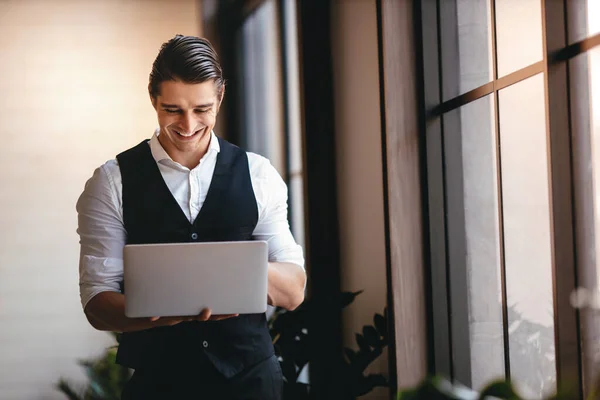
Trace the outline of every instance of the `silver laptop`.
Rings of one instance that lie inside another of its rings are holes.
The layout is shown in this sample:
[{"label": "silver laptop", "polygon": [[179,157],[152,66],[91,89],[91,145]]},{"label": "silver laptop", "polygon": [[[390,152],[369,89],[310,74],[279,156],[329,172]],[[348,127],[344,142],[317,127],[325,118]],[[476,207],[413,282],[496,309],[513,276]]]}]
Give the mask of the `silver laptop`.
[{"label": "silver laptop", "polygon": [[267,243],[263,241],[243,241],[241,242],[218,242],[128,245],[124,249],[124,274],[125,316],[130,317],[154,317],[198,315],[205,308],[210,308],[213,314],[231,314],[264,313],[267,308],[267,280],[268,252]]}]

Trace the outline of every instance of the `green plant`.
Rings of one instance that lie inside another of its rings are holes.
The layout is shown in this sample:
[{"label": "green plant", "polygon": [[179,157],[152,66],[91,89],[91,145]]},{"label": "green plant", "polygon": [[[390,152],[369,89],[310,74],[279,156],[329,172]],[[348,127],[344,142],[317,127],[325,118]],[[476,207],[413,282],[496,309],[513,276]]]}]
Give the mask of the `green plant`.
[{"label": "green plant", "polygon": [[[310,385],[297,380],[308,363],[313,351],[309,345],[309,323],[315,312],[314,307],[320,306],[307,300],[297,309],[292,312],[277,308],[268,322],[276,353],[280,361],[284,377],[284,399],[289,400],[301,400],[308,399],[310,395]],[[345,357],[334,373],[332,385],[336,391],[335,398],[341,400],[354,399],[371,391],[376,387],[389,387],[389,382],[382,374],[365,374],[366,368],[376,359],[380,356],[389,343],[386,314],[384,310],[384,315],[378,314],[374,316],[373,325],[365,325],[360,333],[355,334],[358,350],[344,349]],[[343,308],[349,305],[362,292],[343,292],[331,300],[334,308]]]},{"label": "green plant", "polygon": [[[509,381],[503,380],[498,380],[491,383],[482,389],[480,393],[459,384],[453,383],[442,377],[434,376],[426,379],[416,387],[400,391],[397,395],[397,400],[477,400],[494,399],[517,400],[526,400],[520,396]],[[546,398],[546,400],[569,400],[577,398],[568,388],[556,394]],[[589,398],[589,400],[597,399],[593,394]]]},{"label": "green plant", "polygon": [[[70,400],[119,400],[123,389],[131,374],[129,369],[116,364],[116,346],[112,346],[106,350],[102,356],[93,360],[80,360],[78,363],[85,369],[89,382],[87,386],[81,387],[76,387],[71,383],[61,378],[56,386],[58,390],[64,394]],[[119,335],[113,333],[117,340]]]},{"label": "green plant", "polygon": [[441,377],[432,377],[425,380],[420,384],[417,387],[401,391],[397,395],[397,400],[475,400],[493,397],[492,398],[512,400],[520,399],[509,382],[501,381],[494,382],[482,390],[481,394],[459,384],[454,384],[447,380]]}]

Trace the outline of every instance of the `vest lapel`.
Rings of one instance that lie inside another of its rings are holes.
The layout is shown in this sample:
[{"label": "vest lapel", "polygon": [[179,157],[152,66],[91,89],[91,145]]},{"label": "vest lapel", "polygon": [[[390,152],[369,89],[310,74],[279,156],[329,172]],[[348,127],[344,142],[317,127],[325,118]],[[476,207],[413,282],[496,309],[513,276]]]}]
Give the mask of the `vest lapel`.
[{"label": "vest lapel", "polygon": [[173,196],[168,186],[164,180],[157,163],[152,155],[152,154],[148,145],[144,160],[146,165],[144,167],[147,172],[148,170],[147,181],[148,185],[153,187],[150,193],[160,193],[163,200],[163,205],[170,208],[174,208],[178,210],[177,214],[179,219],[184,220],[187,225],[191,225],[187,217],[177,201]]}]

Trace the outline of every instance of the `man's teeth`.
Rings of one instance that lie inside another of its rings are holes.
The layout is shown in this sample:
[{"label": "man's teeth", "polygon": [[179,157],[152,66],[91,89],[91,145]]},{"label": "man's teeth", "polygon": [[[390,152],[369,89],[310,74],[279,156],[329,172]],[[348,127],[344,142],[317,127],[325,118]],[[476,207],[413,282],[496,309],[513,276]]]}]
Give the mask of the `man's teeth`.
[{"label": "man's teeth", "polygon": [[194,133],[185,134],[179,131],[175,131],[175,132],[184,137],[190,137],[194,135],[194,134],[198,132],[199,131],[192,132]]}]

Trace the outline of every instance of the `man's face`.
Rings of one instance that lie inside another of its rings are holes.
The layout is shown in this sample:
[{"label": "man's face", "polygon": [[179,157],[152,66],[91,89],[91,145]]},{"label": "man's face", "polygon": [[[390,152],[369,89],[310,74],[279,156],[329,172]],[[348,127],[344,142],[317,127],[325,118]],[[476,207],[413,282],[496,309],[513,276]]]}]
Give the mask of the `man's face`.
[{"label": "man's face", "polygon": [[159,95],[151,100],[156,110],[160,129],[159,141],[167,153],[176,161],[179,157],[197,153],[203,153],[207,148],[210,141],[210,134],[216,122],[216,118],[220,104],[214,82],[210,80],[199,84],[191,84],[178,81],[166,81],[161,83]]}]

